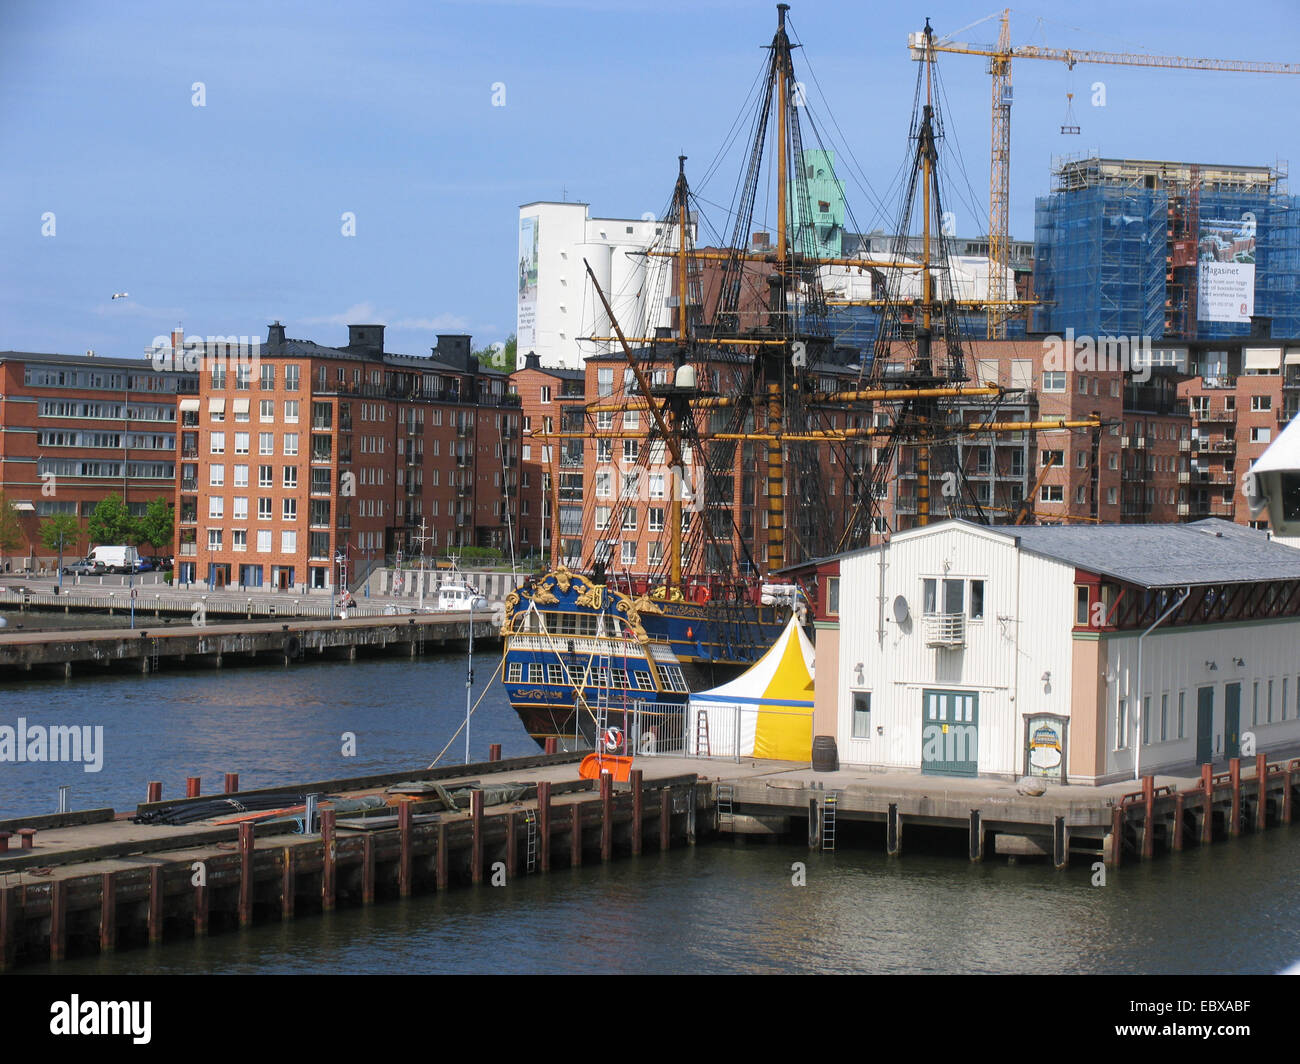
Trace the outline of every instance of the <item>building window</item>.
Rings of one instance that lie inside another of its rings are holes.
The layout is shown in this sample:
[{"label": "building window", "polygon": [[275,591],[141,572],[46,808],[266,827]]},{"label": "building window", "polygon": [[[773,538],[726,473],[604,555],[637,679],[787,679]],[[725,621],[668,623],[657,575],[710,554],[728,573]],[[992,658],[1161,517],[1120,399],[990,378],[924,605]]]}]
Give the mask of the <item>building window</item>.
[{"label": "building window", "polygon": [[219,487],[224,485],[224,474],[225,468],[224,464],[212,464],[210,467],[210,486]]},{"label": "building window", "polygon": [[284,456],[295,456],[298,454],[299,440],[299,433],[285,433],[283,438]]},{"label": "building window", "polygon": [[1256,443],[1267,443],[1271,441],[1271,428],[1267,427],[1251,427],[1251,442]]},{"label": "building window", "polygon": [[1089,587],[1085,585],[1076,585],[1076,599],[1075,626],[1087,626],[1089,622],[1089,600],[1090,596]]},{"label": "building window", "polygon": [[299,388],[300,374],[300,368],[295,365],[287,365],[285,368],[285,391],[297,391]]},{"label": "building window", "polygon": [[1066,389],[1066,373],[1063,371],[1044,371],[1042,374],[1042,380],[1041,387],[1043,392],[1064,392]]},{"label": "building window", "polygon": [[1160,741],[1165,742],[1168,738],[1168,693],[1162,693],[1161,700],[1160,729]]},{"label": "building window", "polygon": [[210,454],[225,454],[225,432],[212,432],[210,435]]},{"label": "building window", "polygon": [[259,465],[259,476],[258,487],[271,487],[273,484],[273,467],[270,465]]},{"label": "building window", "polygon": [[237,455],[245,455],[249,454],[250,440],[250,433],[246,432],[236,432],[234,435],[234,453]]},{"label": "building window", "polygon": [[1266,412],[1271,410],[1271,395],[1253,395],[1251,398],[1251,410],[1254,412]]},{"label": "building window", "polygon": [[296,530],[282,530],[281,553],[288,554],[296,553],[297,534]]},{"label": "building window", "polygon": [[275,386],[275,368],[274,364],[268,363],[263,363],[260,368],[260,388],[263,390],[273,390]]},{"label": "building window", "polygon": [[625,566],[636,564],[637,546],[636,541],[622,541],[621,548],[621,563]]},{"label": "building window", "polygon": [[1119,698],[1117,707],[1115,737],[1115,749],[1120,751],[1128,748],[1128,736],[1127,699]]},{"label": "building window", "polygon": [[971,580],[970,584],[969,607],[969,616],[972,621],[984,620],[984,580]]},{"label": "building window", "polygon": [[1259,682],[1257,679],[1253,684],[1252,709],[1252,724],[1256,726],[1259,722]]},{"label": "building window", "polygon": [[247,520],[248,514],[248,497],[235,496],[233,500],[232,519],[237,520]]},{"label": "building window", "polygon": [[1180,691],[1178,697],[1177,738],[1182,739],[1186,738],[1185,725],[1185,692]]},{"label": "building window", "polygon": [[257,553],[270,553],[272,549],[272,534],[270,529],[263,529],[257,531]]},{"label": "building window", "polygon": [[222,519],[224,515],[224,498],[221,496],[209,496],[209,519]]},{"label": "building window", "polygon": [[249,465],[234,465],[234,476],[233,483],[235,487],[247,487],[249,482]]},{"label": "building window", "polygon": [[1040,501],[1045,502],[1053,502],[1058,503],[1063,502],[1063,485],[1059,485],[1043,484],[1040,489]]},{"label": "building window", "polygon": [[232,550],[236,552],[245,552],[247,549],[247,531],[239,528],[232,531]]},{"label": "building window", "polygon": [[284,466],[282,483],[284,488],[289,489],[293,489],[297,487],[298,483],[298,468],[295,466]]},{"label": "building window", "polygon": [[597,390],[598,396],[605,397],[613,394],[613,382],[614,370],[611,368],[598,368],[597,373]]},{"label": "building window", "polygon": [[262,399],[259,403],[259,421],[265,423],[274,422],[274,400],[268,399]]},{"label": "building window", "polygon": [[539,402],[543,404],[549,404],[551,401],[551,386],[539,386]]},{"label": "building window", "polygon": [[851,695],[852,699],[852,737],[858,739],[867,739],[871,738],[870,720],[871,693],[866,691],[852,691]]},{"label": "building window", "polygon": [[299,400],[286,400],[284,403],[284,419],[286,423],[295,424],[299,422]]},{"label": "building window", "polygon": [[258,520],[271,520],[273,515],[272,508],[272,499],[269,497],[258,497]]},{"label": "building window", "polygon": [[259,433],[259,455],[270,455],[274,454],[274,434],[269,432]]}]

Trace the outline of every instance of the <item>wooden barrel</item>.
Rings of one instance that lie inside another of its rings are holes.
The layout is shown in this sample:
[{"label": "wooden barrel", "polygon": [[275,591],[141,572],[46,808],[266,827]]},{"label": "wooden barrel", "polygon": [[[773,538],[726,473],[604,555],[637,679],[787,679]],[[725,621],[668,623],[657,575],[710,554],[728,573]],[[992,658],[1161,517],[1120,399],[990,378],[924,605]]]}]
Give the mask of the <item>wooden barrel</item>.
[{"label": "wooden barrel", "polygon": [[838,770],[838,756],[836,740],[834,736],[822,735],[814,737],[812,748],[812,767],[814,771],[828,772]]}]

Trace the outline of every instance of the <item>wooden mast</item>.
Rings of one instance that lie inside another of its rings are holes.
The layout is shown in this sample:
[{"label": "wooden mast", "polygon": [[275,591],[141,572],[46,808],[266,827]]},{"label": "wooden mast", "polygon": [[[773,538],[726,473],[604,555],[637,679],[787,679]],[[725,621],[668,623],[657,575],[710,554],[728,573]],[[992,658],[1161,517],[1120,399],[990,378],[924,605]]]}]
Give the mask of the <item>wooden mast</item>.
[{"label": "wooden mast", "polygon": [[[785,28],[785,19],[789,4],[778,3],[778,28],[773,44],[774,86],[777,108],[777,140],[776,144],[778,204],[777,262],[778,282],[772,289],[773,302],[771,322],[780,330],[783,337],[789,337],[787,294],[790,279],[787,270],[788,245],[787,216],[788,189],[787,164],[787,116],[790,69],[789,43]],[[766,388],[767,393],[768,469],[768,572],[776,571],[784,567],[785,537],[783,446],[780,436],[783,426],[782,378],[788,350],[784,345],[767,361]]]},{"label": "wooden mast", "polygon": [[[684,166],[687,157],[682,154],[679,158],[679,174],[676,193],[678,217],[678,301],[679,349],[685,362],[688,339],[688,289],[687,234],[688,206],[687,187]],[[683,463],[676,464],[669,494],[670,558],[669,588],[681,587],[682,547],[682,504],[681,497],[686,471]],[[680,433],[682,412],[679,407],[675,412],[673,431]],[[677,383],[674,375],[673,386]]]}]

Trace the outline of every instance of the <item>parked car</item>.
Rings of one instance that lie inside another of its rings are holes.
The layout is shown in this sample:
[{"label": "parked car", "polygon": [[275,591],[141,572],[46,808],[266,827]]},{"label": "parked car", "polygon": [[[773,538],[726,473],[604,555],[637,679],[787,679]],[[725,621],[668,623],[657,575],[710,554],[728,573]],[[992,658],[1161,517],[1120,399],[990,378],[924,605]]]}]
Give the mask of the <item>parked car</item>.
[{"label": "parked car", "polygon": [[151,560],[147,558],[137,558],[135,565],[135,572],[140,573],[154,571],[154,566]]},{"label": "parked car", "polygon": [[101,562],[88,559],[84,559],[64,566],[62,572],[66,575],[102,575],[107,571],[107,567]]}]

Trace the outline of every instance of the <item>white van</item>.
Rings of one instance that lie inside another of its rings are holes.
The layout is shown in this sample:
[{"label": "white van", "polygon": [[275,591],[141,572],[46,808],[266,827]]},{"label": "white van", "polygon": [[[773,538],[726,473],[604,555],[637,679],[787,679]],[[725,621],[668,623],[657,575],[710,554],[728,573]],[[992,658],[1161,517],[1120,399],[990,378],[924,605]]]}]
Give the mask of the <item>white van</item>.
[{"label": "white van", "polygon": [[102,563],[110,573],[119,573],[126,574],[134,571],[138,561],[138,555],[135,547],[124,545],[100,546],[94,548],[88,557],[89,561]]}]

